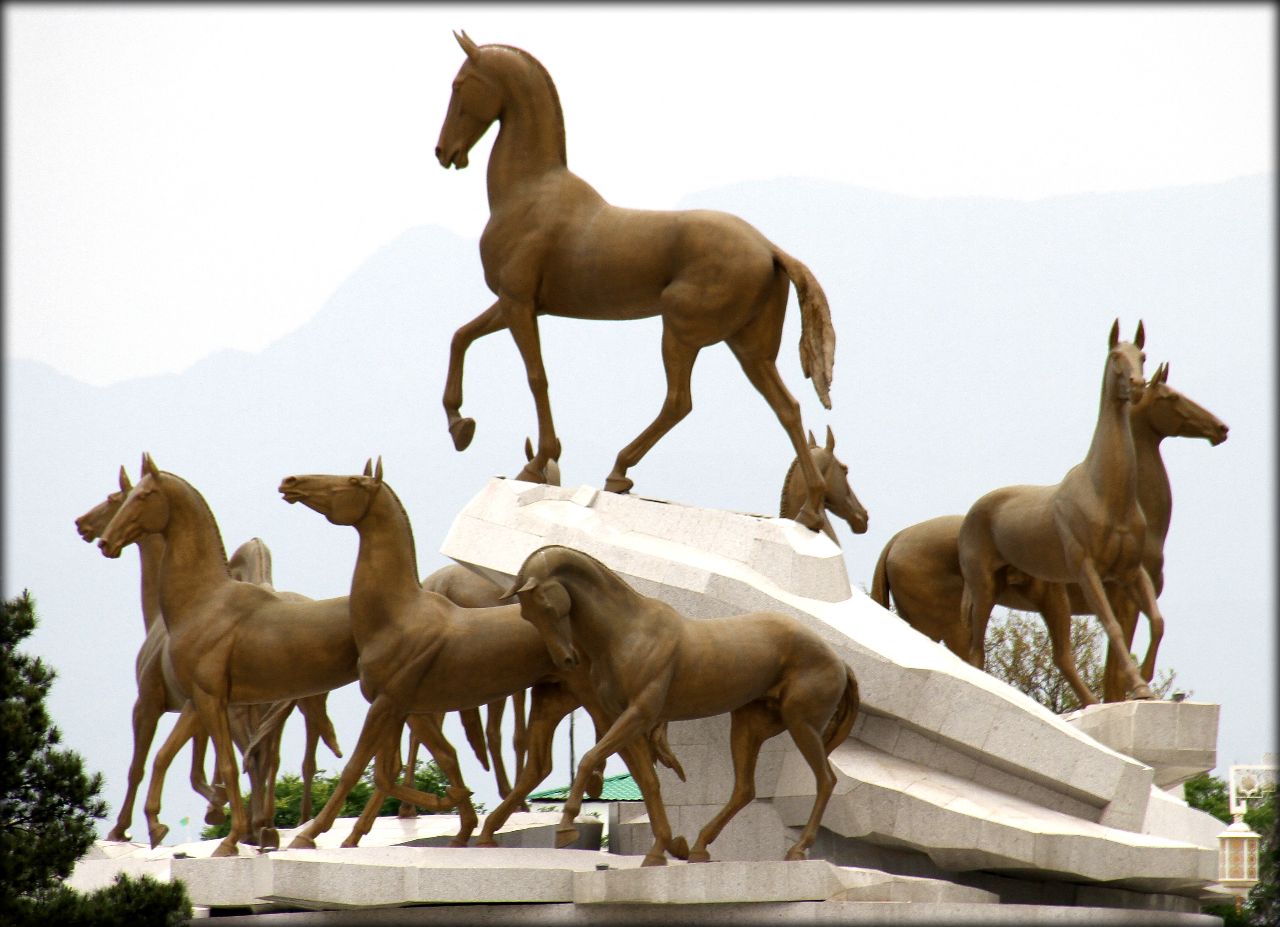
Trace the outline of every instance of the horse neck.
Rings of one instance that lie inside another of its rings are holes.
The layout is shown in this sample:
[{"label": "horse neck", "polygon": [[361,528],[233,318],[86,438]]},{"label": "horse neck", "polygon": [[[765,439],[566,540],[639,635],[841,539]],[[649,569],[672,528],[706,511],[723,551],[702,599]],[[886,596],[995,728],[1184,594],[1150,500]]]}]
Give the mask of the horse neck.
[{"label": "horse neck", "polygon": [[370,631],[384,623],[387,617],[407,601],[417,596],[421,588],[417,571],[416,553],[411,526],[403,506],[387,485],[383,484],[380,490],[374,495],[364,516],[355,525],[359,535],[359,550],[351,587],[352,619],[357,632]]},{"label": "horse neck", "polygon": [[230,575],[224,546],[214,517],[203,499],[193,487],[169,475],[162,485],[169,502],[169,517],[163,532],[164,550],[160,572],[160,592],[164,617],[172,632],[174,622],[180,622],[189,608],[212,593],[219,586],[233,581]]},{"label": "horse neck", "polygon": [[608,644],[638,616],[636,601],[638,593],[598,562],[570,554],[571,559],[555,571],[555,577],[566,587],[572,602],[573,632],[589,650],[602,653],[608,652]]},{"label": "horse neck", "polygon": [[1136,473],[1135,446],[1130,425],[1130,401],[1118,397],[1116,382],[1108,367],[1105,372],[1098,419],[1093,437],[1084,465],[1096,492],[1108,503],[1108,507],[1124,507],[1128,501],[1136,498]]},{"label": "horse neck", "polygon": [[1170,481],[1160,451],[1161,443],[1166,436],[1152,427],[1146,415],[1141,410],[1131,412],[1130,419],[1131,430],[1134,443],[1137,475],[1137,494],[1139,503],[1147,520],[1148,534],[1154,533],[1163,541],[1168,531],[1171,519],[1172,497]]},{"label": "horse neck", "polygon": [[[779,517],[783,518],[794,519],[806,501],[807,487],[798,456],[793,461],[785,476],[779,504]],[[825,481],[828,475],[827,470],[830,460],[823,449],[811,450],[815,467]],[[823,531],[834,540],[836,539],[824,506],[822,513],[823,523]]]},{"label": "horse neck", "polygon": [[161,585],[160,579],[165,547],[164,539],[159,534],[145,535],[137,544],[140,556],[141,576],[141,604],[145,628],[149,631],[155,622],[162,617]]},{"label": "horse neck", "polygon": [[499,122],[499,132],[490,156],[487,171],[488,198],[491,212],[526,182],[554,170],[566,170],[565,135],[563,118],[551,80],[539,66],[524,61],[526,67],[503,82],[507,97]]}]

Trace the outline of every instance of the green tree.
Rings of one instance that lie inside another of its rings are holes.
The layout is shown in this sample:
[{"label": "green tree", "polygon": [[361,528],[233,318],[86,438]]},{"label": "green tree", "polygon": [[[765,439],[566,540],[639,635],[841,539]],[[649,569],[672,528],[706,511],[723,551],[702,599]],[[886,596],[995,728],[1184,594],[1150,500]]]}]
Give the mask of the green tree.
[{"label": "green tree", "polygon": [[[1053,662],[1052,647],[1042,616],[1009,610],[1004,616],[994,615],[988,627],[985,649],[986,669],[990,674],[1023,692],[1058,715],[1081,707],[1072,689]],[[1071,627],[1071,648],[1079,674],[1087,686],[1100,697],[1103,690],[1107,639],[1096,619],[1090,616],[1073,616]],[[1167,697],[1173,687],[1175,675],[1171,669],[1157,674],[1150,686],[1159,698]]]},{"label": "green tree", "polygon": [[[302,823],[299,819],[302,794],[302,780],[295,773],[285,773],[276,781],[276,805],[274,823],[277,828],[290,828]],[[371,767],[363,774],[344,801],[339,817],[355,817],[361,813],[374,791]],[[415,784],[417,789],[442,797],[446,795],[447,780],[434,761],[423,762],[418,760],[415,774]],[[318,770],[312,784],[313,808],[317,814],[336,789],[340,774],[324,775],[324,770]],[[225,837],[229,832],[229,820],[221,824],[203,828],[201,835],[204,840]],[[377,816],[396,816],[402,804],[398,798],[386,798]],[[482,806],[477,805],[477,811],[483,811]],[[246,808],[249,799],[246,795]]]},{"label": "green tree", "polygon": [[120,875],[115,884],[85,896],[63,884],[77,861],[94,844],[94,821],[106,815],[106,804],[100,798],[102,775],[87,774],[79,754],[58,748],[61,737],[43,704],[57,675],[41,661],[16,649],[37,627],[35,604],[26,591],[19,597],[3,602],[0,618],[0,923],[17,927],[55,924],[79,927],[114,927],[118,925],[178,925],[191,917],[191,907],[182,883],[162,883],[145,876],[135,880]]}]

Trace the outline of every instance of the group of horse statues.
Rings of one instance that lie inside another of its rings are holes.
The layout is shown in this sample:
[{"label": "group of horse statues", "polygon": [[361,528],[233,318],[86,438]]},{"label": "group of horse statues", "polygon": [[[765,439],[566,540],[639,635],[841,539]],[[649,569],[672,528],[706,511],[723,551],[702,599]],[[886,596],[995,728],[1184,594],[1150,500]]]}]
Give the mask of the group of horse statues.
[{"label": "group of horse statues", "polygon": [[[80,535],[114,559],[130,544],[140,549],[145,640],[137,658],[133,756],[124,803],[108,839],[125,840],[158,718],[169,711],[180,717],[155,758],[144,811],[153,847],[168,833],[158,816],[167,766],[187,740],[193,744],[191,784],[208,801],[207,822],[231,821],[215,856],[235,855],[240,841],[278,848],[273,802],[282,726],[296,708],[306,721],[301,820],[290,847],[309,848],[333,825],[348,795],[372,761],[375,792],[343,845],[356,846],[388,795],[410,808],[457,812],[456,846],[497,846],[497,832],[552,770],[552,738],[563,717],[582,707],[595,725],[596,741],[579,762],[557,831],[557,846],[569,844],[584,795],[598,794],[606,760],[620,754],[643,795],[654,838],[643,864],[708,861],[710,843],[754,796],[754,768],[762,743],[785,729],[815,778],[810,817],[785,856],[802,860],[815,838],[836,780],[828,756],[849,736],[860,705],[854,673],[818,635],[793,618],[772,611],[696,621],[633,589],[604,564],[580,551],[554,544],[532,552],[506,588],[456,564],[420,580],[410,517],[372,458],[358,474],[286,476],[278,486],[282,498],[356,530],[360,541],[348,596],[321,600],[274,589],[266,545],[254,538],[228,558],[211,508],[195,488],[145,455],[136,485],[120,467],[117,490],[75,521]],[[466,167],[469,151],[495,121],[500,127],[487,167],[491,218],[479,242],[485,277],[497,300],[452,338],[443,404],[455,449],[469,446],[476,423],[461,416],[463,362],[472,341],[503,328],[509,329],[526,367],[539,425],[518,480],[559,483],[561,447],[552,419],[536,321],[539,314],[618,320],[660,315],[667,394],[657,418],[620,452],[603,488],[624,494],[633,487],[627,472],[691,409],[690,374],[700,348],[724,340],[778,418],[797,453],[785,478],[779,514],[838,542],[829,514],[860,535],[869,525],[828,426],[823,443],[803,428],[798,405],[775,368],[789,288],[795,286],[802,318],[801,367],[828,409],[836,338],[826,298],[810,271],[739,218],[709,211],[663,212],[614,208],[566,167],[563,115],[552,78],[530,54],[510,46],[477,44],[460,34],[466,59],[457,75],[436,152],[441,166]],[[894,534],[875,567],[871,596],[909,624],[980,668],[989,613],[996,604],[1042,613],[1058,667],[1084,705],[1098,702],[1073,664],[1069,633],[1072,614],[1096,614],[1109,642],[1104,699],[1148,698],[1164,622],[1158,607],[1172,497],[1158,447],[1166,436],[1226,440],[1226,425],[1169,386],[1167,364],[1145,379],[1144,326],[1125,342],[1116,321],[1108,340],[1097,423],[1086,457],[1053,486],[1005,486],[978,499],[966,514],[933,519]],[[734,784],[727,802],[690,843],[668,823],[655,766],[686,776],[665,735],[668,722],[729,714]],[[332,795],[313,817],[310,792],[319,741],[342,756],[325,704],[327,693],[357,680],[370,707]],[[501,802],[481,823],[442,721],[458,711],[471,748],[496,779]],[[449,783],[443,797],[416,789],[412,775],[418,744],[426,747]],[[514,780],[505,771],[502,720],[508,698],[514,702]],[[1140,665],[1129,653],[1140,612],[1148,617],[1151,642]],[[251,802],[241,801],[238,753],[250,778]],[[203,770],[208,741],[214,745],[216,774],[211,785]],[[407,765],[400,750],[406,727],[412,738]]]}]

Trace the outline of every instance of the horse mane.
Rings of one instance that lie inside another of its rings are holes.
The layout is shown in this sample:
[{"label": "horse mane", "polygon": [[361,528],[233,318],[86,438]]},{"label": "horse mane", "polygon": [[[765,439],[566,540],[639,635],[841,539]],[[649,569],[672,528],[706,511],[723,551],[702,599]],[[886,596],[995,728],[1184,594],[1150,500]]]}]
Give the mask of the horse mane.
[{"label": "horse mane", "polygon": [[380,487],[381,491],[388,493],[390,498],[394,503],[405,526],[409,541],[410,555],[414,570],[415,579],[417,579],[417,567],[416,546],[411,522],[402,501],[386,482],[381,482]]},{"label": "horse mane", "polygon": [[[779,510],[779,517],[792,518],[799,512],[801,505],[798,494],[803,491],[803,475],[800,469],[800,459],[798,455],[793,460],[786,473],[780,495]],[[815,457],[815,466],[820,473],[824,474],[830,461],[826,456],[826,449],[820,446],[811,446],[808,451]]]},{"label": "horse mane", "polygon": [[206,516],[209,523],[217,540],[217,548],[221,555],[224,568],[230,576],[229,565],[224,541],[223,541],[217,521],[212,512],[211,508],[199,490],[183,478],[169,471],[159,471],[162,476],[168,478],[186,488],[198,503]]},{"label": "horse mane", "polygon": [[[562,568],[571,575],[617,586],[634,595],[638,595],[632,587],[614,573],[600,560],[580,550],[562,545],[548,545],[534,552],[544,557],[555,556],[555,571],[559,572]],[[516,583],[521,586],[526,578],[524,566],[532,560],[532,553],[519,572]]]},{"label": "horse mane", "polygon": [[532,67],[544,80],[550,93],[556,116],[560,126],[559,141],[559,152],[561,159],[567,163],[567,152],[564,128],[564,116],[558,92],[554,82],[544,65],[536,58],[525,50],[512,46],[494,43],[480,46],[485,49],[494,49],[512,53]]}]

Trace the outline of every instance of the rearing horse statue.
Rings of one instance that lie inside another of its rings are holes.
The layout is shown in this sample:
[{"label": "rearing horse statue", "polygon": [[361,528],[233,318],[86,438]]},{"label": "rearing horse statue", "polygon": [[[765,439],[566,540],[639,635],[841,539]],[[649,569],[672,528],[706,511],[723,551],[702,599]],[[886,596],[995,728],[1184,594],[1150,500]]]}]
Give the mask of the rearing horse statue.
[{"label": "rearing horse statue", "polygon": [[724,341],[785,428],[804,472],[808,495],[795,520],[815,531],[822,529],[823,480],[810,459],[798,405],[775,368],[790,285],[795,285],[801,312],[800,358],[803,374],[812,380],[823,406],[828,408],[836,338],[826,297],[810,270],[740,218],[715,211],[645,211],[614,207],[568,169],[563,116],[556,88],[543,66],[527,52],[506,45],[477,45],[464,34],[455,36],[468,57],[456,78],[435,155],[442,167],[466,168],[469,151],[495,121],[501,125],[488,162],[487,185],[491,216],[479,243],[486,282],[498,300],[453,335],[443,402],[455,448],[465,450],[474,436],[475,420],[460,415],[465,352],[477,338],[509,328],[525,365],[538,416],[538,450],[517,478],[544,483],[546,462],[559,456],[540,347],[537,316],[545,314],[585,319],[630,320],[660,315],[663,321],[662,354],[667,382],[667,394],[657,418],[619,453],[604,488],[623,494],[633,487],[626,474],[692,408],[689,377],[700,349]]}]

